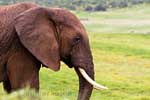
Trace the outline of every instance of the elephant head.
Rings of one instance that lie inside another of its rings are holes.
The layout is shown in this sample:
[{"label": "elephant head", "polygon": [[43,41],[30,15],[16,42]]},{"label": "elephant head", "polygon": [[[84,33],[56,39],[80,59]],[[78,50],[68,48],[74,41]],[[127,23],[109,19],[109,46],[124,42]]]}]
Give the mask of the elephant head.
[{"label": "elephant head", "polygon": [[86,32],[83,26],[75,15],[70,12],[66,10],[56,8],[56,9],[40,7],[35,7],[24,12],[18,16],[16,17],[14,25],[19,38],[21,42],[28,50],[30,52],[44,65],[57,72],[60,68],[60,61],[62,61],[71,68],[74,67],[75,70],[78,75],[79,79],[79,89],[78,100],[87,100],[90,98],[93,88],[93,86],[98,89],[105,89],[107,88],[98,84],[94,81],[94,67],[93,60],[89,44],[89,40]]}]

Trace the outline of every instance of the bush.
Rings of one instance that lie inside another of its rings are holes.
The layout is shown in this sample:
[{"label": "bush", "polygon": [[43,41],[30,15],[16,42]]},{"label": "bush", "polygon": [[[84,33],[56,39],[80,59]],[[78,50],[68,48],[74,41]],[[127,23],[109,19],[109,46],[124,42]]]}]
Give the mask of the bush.
[{"label": "bush", "polygon": [[76,10],[76,7],[72,5],[67,7],[69,8],[68,9],[72,10]]},{"label": "bush", "polygon": [[96,6],[94,10],[95,11],[106,11],[107,10],[107,6],[104,4],[100,4]]},{"label": "bush", "polygon": [[121,0],[123,1],[113,1],[109,3],[110,7],[113,8],[121,8],[128,7],[128,3],[130,3],[126,0]]},{"label": "bush", "polygon": [[93,8],[91,6],[87,6],[84,10],[86,11],[90,11],[88,12],[93,11]]},{"label": "bush", "polygon": [[119,7],[119,5],[118,7],[119,3],[115,1],[110,2],[109,4],[111,8],[115,8]]},{"label": "bush", "polygon": [[131,2],[133,5],[145,3],[144,2],[143,0],[132,0],[132,2]]},{"label": "bush", "polygon": [[147,0],[144,2],[149,3],[150,3],[150,0]]},{"label": "bush", "polygon": [[119,3],[119,8],[129,7],[128,6],[128,1],[126,0],[122,1]]}]

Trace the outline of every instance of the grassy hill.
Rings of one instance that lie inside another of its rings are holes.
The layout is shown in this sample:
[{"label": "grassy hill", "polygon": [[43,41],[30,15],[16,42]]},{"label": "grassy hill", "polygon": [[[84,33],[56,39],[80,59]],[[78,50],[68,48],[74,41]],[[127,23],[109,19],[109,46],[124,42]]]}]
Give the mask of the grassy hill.
[{"label": "grassy hill", "polygon": [[82,21],[85,25],[88,31],[88,32],[99,33],[150,33],[150,27],[149,29],[150,23],[150,15],[149,13],[150,5],[144,4],[142,5],[134,6],[126,8],[120,9],[116,9],[110,10],[106,12],[91,12],[93,13],[85,12],[74,12],[82,19],[87,19]]},{"label": "grassy hill", "polygon": [[[149,14],[150,5],[145,5],[136,6],[129,8],[120,9],[120,10],[116,9],[106,12],[96,12],[92,13],[82,12],[74,12],[82,21],[88,31],[92,50],[94,58],[95,68],[95,77],[96,81],[109,87],[109,90],[102,91],[94,90],[92,95],[91,100],[150,100],[150,51],[150,12]],[[12,94],[8,95],[4,92],[2,88],[2,83],[0,86],[0,97],[4,100],[76,100],[78,89],[78,80],[76,75],[73,69],[69,69],[67,66],[62,63],[61,70],[57,73],[43,67],[40,72],[40,80],[41,86],[40,84],[41,89],[39,94],[34,93],[34,92],[27,89],[12,93]]]}]

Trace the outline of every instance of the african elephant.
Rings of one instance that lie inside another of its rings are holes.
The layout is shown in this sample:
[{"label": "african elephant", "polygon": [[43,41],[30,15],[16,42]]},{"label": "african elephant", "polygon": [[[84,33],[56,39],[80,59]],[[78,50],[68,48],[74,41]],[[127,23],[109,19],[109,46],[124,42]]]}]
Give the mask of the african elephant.
[{"label": "african elephant", "polygon": [[0,9],[0,81],[3,82],[4,89],[8,92],[10,92],[17,89],[22,88],[29,84],[31,88],[35,88],[38,92],[39,86],[39,72],[41,64],[52,70],[57,71],[60,69],[60,61],[62,61],[71,68],[74,68],[79,78],[79,89],[78,100],[87,100],[90,98],[93,88],[94,87],[98,89],[105,89],[107,88],[98,84],[94,81],[94,69],[93,60],[90,48],[89,43],[88,37],[84,27],[76,16],[70,12],[66,10],[58,8],[48,8],[39,6],[35,4],[25,3],[16,4],[7,6],[1,6]]}]

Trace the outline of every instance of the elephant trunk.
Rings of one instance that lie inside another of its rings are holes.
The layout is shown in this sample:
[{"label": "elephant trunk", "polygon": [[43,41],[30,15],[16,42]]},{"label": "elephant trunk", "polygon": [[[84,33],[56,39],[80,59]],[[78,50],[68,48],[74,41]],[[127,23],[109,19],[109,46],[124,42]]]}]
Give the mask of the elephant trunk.
[{"label": "elephant trunk", "polygon": [[96,89],[101,89],[99,90],[107,89],[108,89],[108,88],[99,84],[94,81],[94,67],[93,63],[91,64],[90,64],[87,66],[85,70],[81,68],[75,68],[77,75],[78,73],[79,81],[79,89],[78,100],[89,100],[92,93],[93,87]]},{"label": "elephant trunk", "polygon": [[[93,87],[93,85],[92,85],[87,81],[86,80],[80,72],[79,68],[76,68],[75,66],[75,70],[78,75],[79,79],[79,89],[78,100],[89,100],[92,93]],[[89,66],[88,66],[85,71],[86,71],[86,72],[93,81],[94,79],[94,69],[93,64]]]}]

